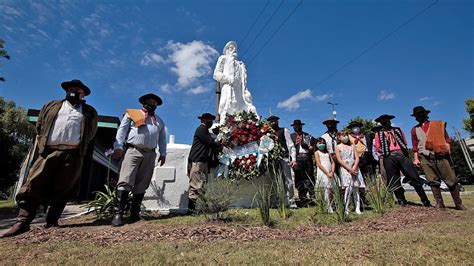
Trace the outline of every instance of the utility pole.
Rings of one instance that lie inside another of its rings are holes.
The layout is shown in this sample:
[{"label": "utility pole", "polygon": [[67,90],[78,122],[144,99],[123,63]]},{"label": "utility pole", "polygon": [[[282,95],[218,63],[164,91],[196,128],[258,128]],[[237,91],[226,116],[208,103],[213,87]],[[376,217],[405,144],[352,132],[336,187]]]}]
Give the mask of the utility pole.
[{"label": "utility pole", "polygon": [[217,80],[216,82],[216,123],[220,123],[219,104],[220,105],[221,88],[220,84]]},{"label": "utility pole", "polygon": [[335,108],[336,104],[337,105],[339,104],[334,102],[326,102],[331,105],[332,105],[332,114],[334,119],[336,119],[336,113],[337,115]]}]

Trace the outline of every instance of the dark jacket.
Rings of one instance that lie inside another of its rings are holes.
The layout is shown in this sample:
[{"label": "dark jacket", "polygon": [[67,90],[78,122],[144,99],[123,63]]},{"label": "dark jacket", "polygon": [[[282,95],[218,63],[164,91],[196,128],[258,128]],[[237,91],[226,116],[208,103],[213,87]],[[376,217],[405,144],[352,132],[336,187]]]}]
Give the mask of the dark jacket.
[{"label": "dark jacket", "polygon": [[210,159],[211,149],[220,147],[220,144],[215,141],[214,140],[209,132],[208,128],[205,125],[201,124],[196,130],[194,135],[193,140],[192,146],[190,151],[189,160],[192,162],[208,162]]},{"label": "dark jacket", "polygon": [[[44,105],[41,110],[39,114],[38,119],[36,126],[37,133],[38,149],[39,154],[43,153],[45,149],[48,139],[49,133],[57,115],[61,107],[64,100],[53,100]],[[97,131],[98,117],[96,110],[91,106],[84,103],[82,106],[82,110],[84,117],[82,121],[81,132],[81,140],[79,146],[79,150],[81,157],[86,153],[87,147],[89,143],[94,137]]]},{"label": "dark jacket", "polygon": [[[308,133],[304,132],[302,132],[303,136],[303,141],[301,145],[304,149],[308,150],[310,156],[312,156],[313,152],[314,151],[309,151],[309,147],[311,146],[314,147],[315,145],[316,140],[313,136]],[[300,147],[301,146],[296,144],[296,139],[297,133],[293,133],[292,132],[291,137],[295,145],[297,156],[299,153]]]}]

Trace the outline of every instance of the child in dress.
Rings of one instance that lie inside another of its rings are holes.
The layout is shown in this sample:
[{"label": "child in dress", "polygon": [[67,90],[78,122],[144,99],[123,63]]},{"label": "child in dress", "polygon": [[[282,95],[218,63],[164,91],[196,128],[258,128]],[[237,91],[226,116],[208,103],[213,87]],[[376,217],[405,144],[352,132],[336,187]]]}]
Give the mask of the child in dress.
[{"label": "child in dress", "polygon": [[316,141],[316,145],[317,149],[315,152],[315,158],[317,166],[317,183],[320,187],[324,188],[324,199],[328,204],[328,212],[333,214],[332,199],[332,190],[335,179],[335,164],[332,158],[328,152],[326,146],[326,142],[324,138],[318,138]]},{"label": "child in dress", "polygon": [[349,213],[349,209],[350,197],[352,193],[355,205],[355,210],[356,214],[361,214],[360,207],[360,199],[359,188],[365,188],[365,184],[361,173],[358,167],[359,159],[355,151],[355,146],[351,144],[348,133],[343,131],[338,133],[338,141],[341,142],[337,145],[336,152],[336,157],[340,165],[340,171],[341,187],[345,190],[344,195],[345,211],[347,215]]}]

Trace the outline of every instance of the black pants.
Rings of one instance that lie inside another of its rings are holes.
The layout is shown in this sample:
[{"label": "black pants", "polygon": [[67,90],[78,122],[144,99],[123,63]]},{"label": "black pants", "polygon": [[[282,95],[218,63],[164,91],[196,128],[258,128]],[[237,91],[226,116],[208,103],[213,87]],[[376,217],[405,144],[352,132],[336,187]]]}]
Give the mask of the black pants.
[{"label": "black pants", "polygon": [[422,202],[426,201],[428,200],[424,191],[422,187],[422,181],[415,166],[410,158],[400,151],[394,151],[396,152],[391,152],[389,156],[384,157],[383,161],[385,170],[387,175],[387,183],[395,188],[394,193],[398,201],[406,201],[404,194],[405,191],[402,186],[400,176],[401,171],[409,181],[409,184],[414,187]]},{"label": "black pants", "polygon": [[295,178],[295,186],[298,191],[300,202],[304,204],[309,203],[310,200],[307,195],[314,198],[314,181],[315,183],[314,174],[314,170],[312,158],[311,156],[299,156],[296,161],[298,165],[294,168]]}]

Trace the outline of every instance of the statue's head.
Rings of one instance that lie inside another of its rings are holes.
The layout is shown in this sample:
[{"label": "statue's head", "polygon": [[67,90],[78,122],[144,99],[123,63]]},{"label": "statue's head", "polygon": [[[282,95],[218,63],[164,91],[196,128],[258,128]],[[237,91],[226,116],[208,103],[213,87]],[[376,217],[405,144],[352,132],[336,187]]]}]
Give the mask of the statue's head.
[{"label": "statue's head", "polygon": [[226,55],[232,55],[237,56],[237,45],[235,41],[229,41],[225,46],[223,50],[223,54]]}]

